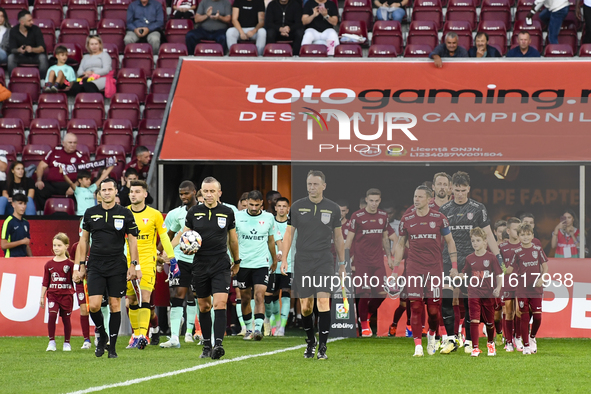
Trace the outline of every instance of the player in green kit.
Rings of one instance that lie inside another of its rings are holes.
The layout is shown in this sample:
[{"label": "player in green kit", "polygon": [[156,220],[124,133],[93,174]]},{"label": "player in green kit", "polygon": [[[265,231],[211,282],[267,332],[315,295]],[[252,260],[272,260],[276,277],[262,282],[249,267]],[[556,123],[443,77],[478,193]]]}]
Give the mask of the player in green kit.
[{"label": "player in green kit", "polygon": [[[262,330],[264,318],[264,297],[268,282],[269,274],[269,267],[274,272],[277,266],[277,259],[275,249],[275,229],[274,225],[275,219],[272,214],[262,210],[263,197],[261,191],[255,190],[248,193],[247,209],[236,213],[236,232],[238,237],[241,265],[236,277],[242,302],[242,313],[247,332],[243,339],[260,341],[263,336]],[[250,303],[254,285],[255,312],[255,320],[254,331],[252,327],[252,309]]]}]

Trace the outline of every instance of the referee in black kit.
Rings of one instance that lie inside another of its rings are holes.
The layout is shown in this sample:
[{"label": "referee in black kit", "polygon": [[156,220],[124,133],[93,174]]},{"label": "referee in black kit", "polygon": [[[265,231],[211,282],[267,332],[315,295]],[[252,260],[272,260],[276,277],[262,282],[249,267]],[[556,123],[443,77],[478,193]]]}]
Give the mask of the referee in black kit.
[{"label": "referee in black kit", "polygon": [[[99,191],[102,198],[102,203],[86,210],[83,220],[83,231],[78,246],[77,255],[85,258],[90,234],[93,238],[87,265],[87,278],[90,314],[100,335],[95,351],[95,355],[100,358],[103,354],[108,340],[101,311],[101,301],[106,289],[109,296],[110,314],[109,330],[110,334],[110,343],[108,351],[108,358],[117,358],[116,343],[121,321],[121,306],[120,299],[126,294],[127,286],[127,280],[141,279],[141,268],[138,262],[137,240],[138,229],[131,211],[115,203],[117,191],[116,183],[113,179],[107,178],[101,182]],[[74,280],[79,281],[86,273],[86,264],[82,261],[74,266]],[[131,256],[131,263],[128,269],[126,257],[124,253],[126,234]]]},{"label": "referee in black kit", "polygon": [[[323,197],[323,192],[326,188],[325,177],[321,171],[310,171],[307,176],[307,186],[308,196],[293,203],[288,216],[286,231],[283,238],[282,249],[282,255],[287,256],[290,249],[295,228],[297,232],[296,251],[294,265],[294,284],[301,303],[302,322],[307,335],[307,348],[304,354],[304,358],[314,358],[316,343],[313,325],[313,318],[314,298],[317,297],[319,340],[317,359],[326,359],[327,342],[331,324],[330,306],[331,284],[330,278],[334,276],[334,262],[331,250],[331,242],[333,237],[339,263],[339,275],[341,279],[345,276],[344,242],[341,230],[340,208],[335,202]],[[284,260],[281,266],[281,271],[285,276],[288,262]]]},{"label": "referee in black kit", "polygon": [[[231,276],[237,274],[240,266],[238,240],[235,228],[235,217],[233,209],[219,203],[221,185],[214,177],[208,177],[203,180],[201,187],[204,203],[195,205],[187,212],[185,228],[183,232],[191,230],[197,231],[202,236],[202,244],[194,258],[195,269],[193,279],[193,288],[196,293],[200,312],[199,317],[203,338],[203,351],[200,358],[220,359],[225,353],[222,343],[226,330],[227,317],[226,306],[231,284]],[[214,345],[212,350],[211,331],[212,321],[211,317],[212,297],[213,294],[213,307],[215,315],[214,332]],[[228,243],[234,261],[233,266],[227,253]]]}]

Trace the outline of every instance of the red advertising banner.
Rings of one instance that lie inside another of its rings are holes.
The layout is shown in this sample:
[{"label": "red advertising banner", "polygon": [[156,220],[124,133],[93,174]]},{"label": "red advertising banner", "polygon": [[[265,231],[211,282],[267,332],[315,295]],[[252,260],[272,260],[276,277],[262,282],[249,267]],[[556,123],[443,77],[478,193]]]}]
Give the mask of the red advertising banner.
[{"label": "red advertising banner", "polygon": [[159,159],[166,161],[283,161],[462,162],[587,162],[591,160],[587,147],[591,142],[589,100],[591,89],[590,61],[530,61],[449,61],[440,70],[427,61],[373,61],[368,59],[336,62],[312,60],[246,60],[205,59],[183,59]]}]

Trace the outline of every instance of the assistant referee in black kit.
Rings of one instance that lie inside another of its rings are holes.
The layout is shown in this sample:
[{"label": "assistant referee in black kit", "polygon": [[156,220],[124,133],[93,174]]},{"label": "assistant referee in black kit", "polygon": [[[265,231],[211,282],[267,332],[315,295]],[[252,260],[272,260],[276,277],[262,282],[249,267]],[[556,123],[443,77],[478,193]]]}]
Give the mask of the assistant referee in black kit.
[{"label": "assistant referee in black kit", "polygon": [[[208,177],[203,180],[201,187],[204,203],[195,205],[187,212],[185,228],[183,232],[191,230],[197,231],[202,236],[202,245],[195,255],[194,260],[195,267],[193,279],[193,286],[198,301],[200,313],[199,317],[203,338],[203,352],[199,358],[220,359],[225,353],[222,343],[226,328],[226,307],[231,281],[231,276],[238,272],[240,264],[238,242],[235,226],[235,215],[232,209],[218,202],[221,188],[221,184],[213,177]],[[212,350],[211,331],[212,319],[211,321],[212,296],[213,294],[213,307],[215,315],[214,332],[214,345]],[[233,266],[227,253],[228,241],[234,262]]]},{"label": "assistant referee in black kit", "polygon": [[[101,182],[99,191],[102,198],[102,203],[86,210],[83,220],[83,231],[78,246],[77,255],[85,259],[90,234],[92,238],[88,263],[80,262],[80,273],[76,272],[78,268],[75,264],[74,280],[78,280],[87,273],[87,278],[90,314],[100,335],[94,354],[99,358],[103,355],[108,340],[101,311],[102,297],[106,290],[109,296],[110,314],[109,330],[110,334],[110,345],[108,351],[108,358],[117,358],[116,343],[121,321],[121,306],[120,299],[126,294],[127,286],[127,280],[141,279],[141,268],[138,262],[137,240],[138,230],[132,212],[116,203],[117,185],[113,179],[108,178]],[[130,250],[131,263],[128,269],[126,257],[124,253],[126,234]]]},{"label": "assistant referee in black kit", "polygon": [[[283,256],[287,256],[291,246],[295,229],[297,230],[296,251],[294,265],[294,286],[300,299],[303,325],[307,335],[307,348],[304,354],[304,358],[314,358],[316,343],[313,325],[313,319],[314,297],[317,297],[319,337],[317,359],[327,359],[326,350],[331,323],[330,306],[331,282],[330,278],[334,276],[334,260],[331,251],[331,243],[333,238],[339,264],[339,274],[342,279],[345,273],[344,250],[344,242],[341,230],[340,208],[335,202],[323,197],[323,192],[326,188],[325,175],[320,171],[309,171],[307,178],[307,186],[308,196],[293,203],[288,216],[286,231],[283,238],[282,249]],[[285,274],[288,262],[284,261],[281,266],[281,272]]]}]

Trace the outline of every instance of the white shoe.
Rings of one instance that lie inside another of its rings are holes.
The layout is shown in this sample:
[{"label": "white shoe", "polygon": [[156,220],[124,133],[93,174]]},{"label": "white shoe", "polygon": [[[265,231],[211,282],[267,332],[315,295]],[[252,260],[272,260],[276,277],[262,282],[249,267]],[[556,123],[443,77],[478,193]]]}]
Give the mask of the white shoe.
[{"label": "white shoe", "polygon": [[265,317],[263,326],[264,328],[264,336],[270,336],[271,334],[271,329],[270,322],[268,318],[266,318]]},{"label": "white shoe", "polygon": [[524,349],[523,343],[521,338],[514,338],[514,346],[517,351],[523,351]]},{"label": "white shoe", "polygon": [[455,336],[448,336],[447,344],[446,342],[443,347],[440,351],[440,354],[448,354],[454,351],[458,348],[457,339]]},{"label": "white shoe", "polygon": [[285,327],[281,327],[277,328],[276,333],[275,331],[275,336],[281,337],[285,336]]},{"label": "white shoe", "polygon": [[245,334],[243,340],[252,340],[254,336],[254,334],[252,330],[247,330]]},{"label": "white shoe", "polygon": [[91,349],[92,347],[92,345],[90,341],[89,340],[85,340],[81,348],[82,349]]},{"label": "white shoe", "polygon": [[187,332],[185,335],[185,342],[188,343],[194,343],[194,340],[191,334],[192,333]]},{"label": "white shoe", "polygon": [[435,335],[431,335],[427,334],[427,338],[428,342],[427,347],[427,354],[430,355],[435,355],[436,352],[438,347],[437,342],[435,338]]},{"label": "white shoe", "polygon": [[482,354],[482,351],[480,349],[476,348],[474,349],[470,352],[472,358],[473,357],[478,357],[481,352]]},{"label": "white shoe", "polygon": [[246,334],[246,328],[247,327],[243,326],[241,327],[241,331],[236,335],[241,336],[247,335]]},{"label": "white shoe", "polygon": [[416,345],[415,348],[415,354],[414,352],[413,357],[423,357],[424,355],[424,353],[422,345]]},{"label": "white shoe", "polygon": [[72,350],[71,348],[71,344],[69,343],[64,343],[63,346],[63,351],[68,351],[68,352]]},{"label": "white shoe", "polygon": [[496,348],[494,340],[493,342],[487,343],[487,356],[496,356]]},{"label": "white shoe", "polygon": [[529,346],[527,346],[523,348],[523,355],[530,355],[532,354]]},{"label": "white shoe", "polygon": [[537,352],[537,346],[536,339],[531,337],[530,336],[529,343],[529,347],[532,354],[536,354]]},{"label": "white shoe", "polygon": [[464,347],[465,353],[470,354],[472,353],[473,349],[472,345],[472,341],[468,341],[468,340],[464,342]]},{"label": "white shoe", "polygon": [[46,351],[56,351],[56,344],[54,340],[51,340],[51,342],[50,340],[47,348]]},{"label": "white shoe", "polygon": [[514,352],[514,347],[512,343],[507,343],[505,347],[506,352]]},{"label": "white shoe", "polygon": [[181,348],[179,340],[175,338],[171,338],[166,342],[160,344],[159,346],[162,348]]}]

